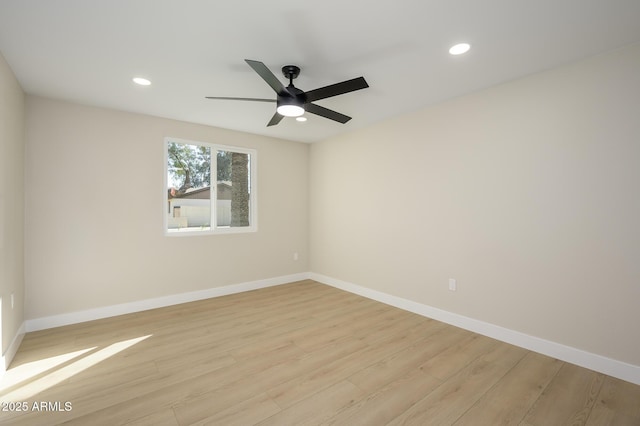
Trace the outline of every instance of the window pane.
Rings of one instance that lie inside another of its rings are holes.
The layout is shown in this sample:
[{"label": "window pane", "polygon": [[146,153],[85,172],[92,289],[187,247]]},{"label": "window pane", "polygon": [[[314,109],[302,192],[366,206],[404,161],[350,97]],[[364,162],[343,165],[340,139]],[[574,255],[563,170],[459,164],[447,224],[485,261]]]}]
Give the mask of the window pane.
[{"label": "window pane", "polygon": [[[167,203],[165,209],[166,233],[180,233],[184,231],[193,231],[197,234],[249,232],[257,232],[257,223],[255,206],[256,196],[255,170],[257,154],[255,150],[213,144],[171,139],[167,138],[165,142],[167,151],[166,173],[167,185]],[[213,182],[211,173],[216,173]]]},{"label": "window pane", "polygon": [[250,154],[221,150],[217,152],[217,203],[216,208],[217,220],[217,226],[232,227],[247,227],[251,225],[250,222]]},{"label": "window pane", "polygon": [[169,231],[194,230],[209,230],[211,225],[211,176],[211,149],[205,146],[170,142],[168,148],[167,180],[168,184],[168,218],[167,222]]}]

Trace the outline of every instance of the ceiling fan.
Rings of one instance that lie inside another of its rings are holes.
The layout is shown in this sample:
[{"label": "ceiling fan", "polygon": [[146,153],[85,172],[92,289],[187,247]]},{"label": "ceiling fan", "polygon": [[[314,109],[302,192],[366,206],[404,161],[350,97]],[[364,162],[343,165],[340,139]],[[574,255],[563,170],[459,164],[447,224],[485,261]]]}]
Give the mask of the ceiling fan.
[{"label": "ceiling fan", "polygon": [[292,117],[298,117],[307,112],[327,118],[344,124],[349,121],[351,117],[312,103],[316,101],[362,89],[369,87],[365,79],[360,77],[305,92],[295,87],[292,82],[300,74],[300,67],[293,65],[286,65],[282,68],[282,72],[289,81],[289,85],[285,87],[272,72],[268,69],[264,63],[258,61],[245,59],[245,62],[277,93],[277,99],[222,97],[205,97],[209,99],[236,100],[244,101],[273,102],[277,104],[277,109],[267,126],[277,125],[285,116]]}]

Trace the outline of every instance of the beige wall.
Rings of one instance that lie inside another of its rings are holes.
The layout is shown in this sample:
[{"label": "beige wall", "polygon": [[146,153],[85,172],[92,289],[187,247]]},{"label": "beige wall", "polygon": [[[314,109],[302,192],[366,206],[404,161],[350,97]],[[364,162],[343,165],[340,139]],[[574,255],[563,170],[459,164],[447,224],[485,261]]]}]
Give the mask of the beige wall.
[{"label": "beige wall", "polygon": [[[147,116],[90,107],[27,96],[26,240],[25,275],[27,294],[27,319],[31,319],[293,274],[308,271],[308,145]],[[190,140],[232,145],[257,149],[258,160],[258,233],[167,238],[163,232],[163,209],[167,205],[163,183],[164,139],[168,136]],[[293,252],[301,254],[298,262],[293,261]]]},{"label": "beige wall", "polygon": [[[3,352],[24,318],[31,319],[307,271],[311,271],[639,366],[640,230],[640,46],[636,45],[568,66],[489,89],[321,143],[307,145],[158,118],[27,96],[25,212],[22,208],[22,139],[24,95],[4,61],[0,61],[0,166],[0,207],[3,316]],[[164,136],[248,147],[258,149],[259,231],[254,234],[167,238],[162,232]],[[25,220],[26,315],[22,313],[22,216]],[[6,295],[15,290],[17,307],[9,314]],[[447,278],[458,279],[458,292],[447,291]],[[292,252],[300,252],[300,261],[292,261]]]},{"label": "beige wall", "polygon": [[[640,44],[575,64],[498,86],[346,135],[312,145],[310,169],[310,224],[311,270],[316,273],[636,365],[640,365],[640,137]],[[447,279],[457,278],[458,292],[448,291]]]},{"label": "beige wall", "polygon": [[[1,321],[1,347],[3,356],[22,325],[24,318],[24,287],[23,258],[24,176],[24,93],[1,53],[0,56],[0,292],[2,316]],[[10,295],[14,294],[14,309],[11,308]]]}]

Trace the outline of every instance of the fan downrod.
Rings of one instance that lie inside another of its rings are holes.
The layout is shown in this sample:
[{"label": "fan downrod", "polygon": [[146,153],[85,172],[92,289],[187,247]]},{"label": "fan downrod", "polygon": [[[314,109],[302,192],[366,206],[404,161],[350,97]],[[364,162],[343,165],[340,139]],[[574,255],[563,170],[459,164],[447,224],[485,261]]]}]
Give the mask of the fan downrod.
[{"label": "fan downrod", "polygon": [[284,76],[288,79],[289,79],[291,85],[293,79],[297,78],[300,72],[300,68],[298,66],[292,65],[286,65],[282,67],[282,72]]}]

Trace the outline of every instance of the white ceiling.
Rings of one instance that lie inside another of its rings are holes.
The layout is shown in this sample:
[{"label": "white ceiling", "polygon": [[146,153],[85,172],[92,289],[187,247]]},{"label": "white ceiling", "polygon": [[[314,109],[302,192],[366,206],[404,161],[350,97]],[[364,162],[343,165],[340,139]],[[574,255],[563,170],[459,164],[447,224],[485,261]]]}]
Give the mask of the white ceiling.
[{"label": "white ceiling", "polygon": [[[640,0],[326,0],[311,2],[272,0],[225,1],[197,0],[0,0],[0,50],[27,93],[305,142],[317,141],[480,89],[640,41]],[[364,75],[371,88],[316,102],[354,118],[344,125],[310,114],[305,124],[286,117],[278,126],[266,128],[276,106],[271,103],[207,100],[205,96],[276,98],[269,86],[244,62],[245,58],[264,62],[279,78],[282,65],[295,64],[303,69],[295,85],[305,91]],[[473,45],[470,52],[457,58],[448,54],[448,47],[463,40]],[[134,76],[145,76],[154,83],[148,87],[137,86],[130,81]]]}]

